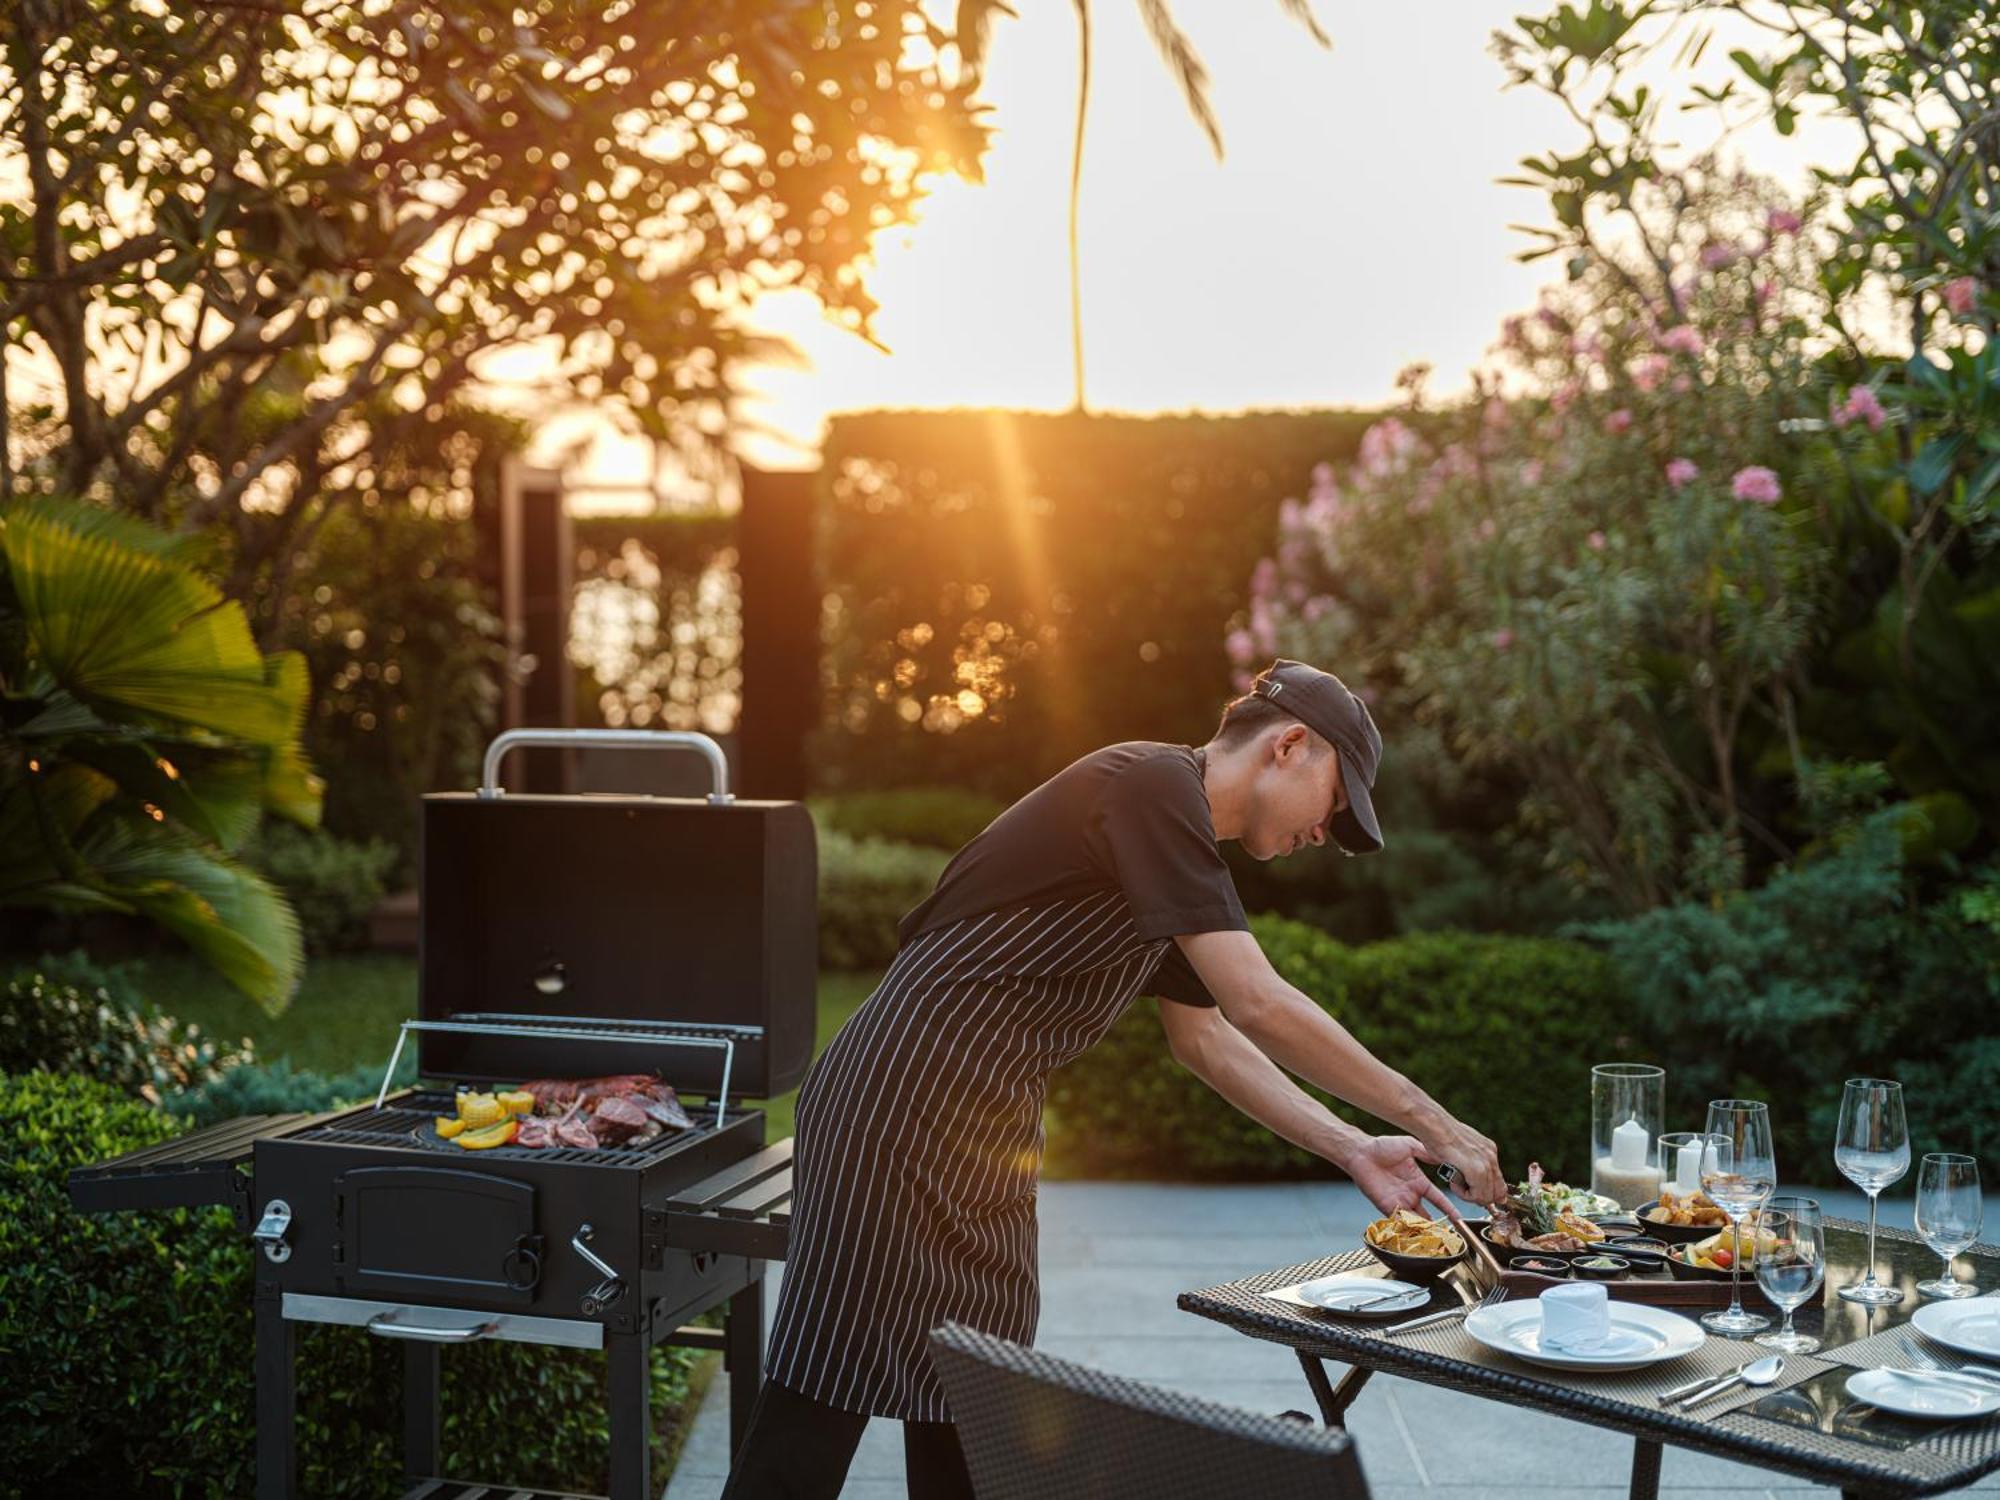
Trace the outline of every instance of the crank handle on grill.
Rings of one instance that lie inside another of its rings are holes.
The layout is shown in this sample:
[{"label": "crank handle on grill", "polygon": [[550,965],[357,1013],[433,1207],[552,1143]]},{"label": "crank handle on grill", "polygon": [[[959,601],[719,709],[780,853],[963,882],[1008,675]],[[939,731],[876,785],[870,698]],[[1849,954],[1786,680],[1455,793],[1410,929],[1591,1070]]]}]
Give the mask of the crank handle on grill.
[{"label": "crank handle on grill", "polygon": [[396,1323],[394,1312],[384,1312],[370,1319],[365,1326],[370,1333],[385,1337],[437,1343],[463,1343],[478,1340],[497,1332],[500,1323],[491,1320],[469,1325],[443,1326]]},{"label": "crank handle on grill", "polygon": [[570,1242],[572,1249],[605,1278],[583,1295],[579,1307],[585,1316],[595,1316],[622,1298],[626,1289],[625,1281],[616,1269],[590,1249],[587,1243],[593,1235],[593,1226],[588,1223],[581,1224]]}]

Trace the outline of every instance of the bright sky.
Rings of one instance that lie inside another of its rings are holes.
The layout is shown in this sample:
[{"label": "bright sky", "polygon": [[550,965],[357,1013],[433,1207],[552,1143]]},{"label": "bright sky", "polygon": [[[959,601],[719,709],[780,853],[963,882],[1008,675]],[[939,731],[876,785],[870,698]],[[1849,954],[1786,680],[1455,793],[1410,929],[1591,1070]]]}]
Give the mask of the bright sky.
[{"label": "bright sky", "polygon": [[[1271,0],[1174,0],[1175,13],[1208,67],[1227,154],[1218,165],[1129,0],[1099,0],[1082,218],[1087,387],[1093,409],[1140,412],[1379,404],[1391,399],[1394,374],[1413,359],[1433,364],[1439,390],[1455,390],[1495,337],[1501,317],[1530,303],[1552,266],[1512,260],[1526,241],[1506,225],[1544,215],[1536,194],[1495,184],[1524,155],[1575,142],[1575,126],[1537,92],[1503,91],[1487,37],[1523,6],[1452,0],[1420,7],[1319,0],[1315,10],[1335,45],[1325,52]],[[765,298],[755,321],[799,345],[810,367],[755,371],[743,416],[784,436],[739,438],[739,451],[766,467],[810,467],[827,414],[848,409],[982,405],[1061,411],[1071,400],[1065,224],[1077,45],[1073,9],[1059,0],[1019,0],[1020,19],[996,21],[986,89],[997,128],[984,186],[938,180],[915,226],[880,237],[869,284],[882,305],[875,328],[887,355],[827,322],[804,293]],[[600,476],[644,473],[644,448],[604,441],[586,466]],[[1806,148],[1805,131],[1774,159],[1761,147],[1753,164],[1788,176]]]}]

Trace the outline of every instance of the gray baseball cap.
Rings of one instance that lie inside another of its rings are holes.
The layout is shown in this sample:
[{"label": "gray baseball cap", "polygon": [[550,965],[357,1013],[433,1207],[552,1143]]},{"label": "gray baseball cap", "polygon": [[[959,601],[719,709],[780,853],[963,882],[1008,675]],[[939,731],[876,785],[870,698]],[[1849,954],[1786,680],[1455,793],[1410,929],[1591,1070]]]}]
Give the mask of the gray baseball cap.
[{"label": "gray baseball cap", "polygon": [[1333,816],[1328,828],[1336,844],[1348,855],[1378,852],[1385,846],[1372,801],[1372,789],[1381,760],[1382,738],[1367,708],[1335,675],[1294,660],[1278,659],[1255,679],[1251,690],[1311,728],[1335,746],[1340,758],[1349,806]]}]

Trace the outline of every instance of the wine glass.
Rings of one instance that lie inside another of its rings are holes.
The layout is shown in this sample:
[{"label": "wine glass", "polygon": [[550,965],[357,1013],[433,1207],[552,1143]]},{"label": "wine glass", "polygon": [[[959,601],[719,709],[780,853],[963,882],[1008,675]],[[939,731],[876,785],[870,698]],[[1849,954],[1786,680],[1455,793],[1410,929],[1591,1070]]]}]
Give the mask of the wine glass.
[{"label": "wine glass", "polygon": [[1901,1084],[1891,1080],[1858,1078],[1845,1081],[1834,1154],[1837,1169],[1869,1197],[1868,1269],[1863,1281],[1838,1288],[1842,1299],[1870,1305],[1894,1304],[1903,1300],[1902,1290],[1877,1281],[1875,1274],[1876,1231],[1880,1192],[1907,1174],[1910,1157]]},{"label": "wine glass", "polygon": [[1927,1153],[1920,1163],[1914,1224],[1926,1243],[1943,1258],[1943,1269],[1938,1279],[1919,1283],[1916,1290],[1923,1296],[1945,1298],[1971,1297],[1977,1294],[1976,1286],[1958,1281],[1953,1272],[1953,1259],[1977,1240],[1983,1221],[1982,1194],[1976,1160],[1969,1156],[1950,1153]]},{"label": "wine glass", "polygon": [[1732,1299],[1729,1309],[1705,1315],[1700,1322],[1711,1331],[1731,1336],[1753,1334],[1769,1327],[1770,1318],[1744,1310],[1741,1300],[1743,1221],[1758,1210],[1775,1189],[1777,1176],[1768,1107],[1760,1101],[1728,1099],[1710,1101],[1705,1134],[1716,1138],[1712,1159],[1705,1140],[1701,1178],[1704,1191],[1729,1219],[1732,1229]]},{"label": "wine glass", "polygon": [[1823,1212],[1817,1199],[1792,1196],[1771,1197],[1757,1218],[1753,1251],[1756,1280],[1765,1297],[1785,1313],[1780,1331],[1755,1336],[1756,1343],[1789,1353],[1806,1354],[1819,1350],[1821,1340],[1793,1330],[1793,1310],[1811,1300],[1822,1284],[1824,1272],[1824,1243]]}]

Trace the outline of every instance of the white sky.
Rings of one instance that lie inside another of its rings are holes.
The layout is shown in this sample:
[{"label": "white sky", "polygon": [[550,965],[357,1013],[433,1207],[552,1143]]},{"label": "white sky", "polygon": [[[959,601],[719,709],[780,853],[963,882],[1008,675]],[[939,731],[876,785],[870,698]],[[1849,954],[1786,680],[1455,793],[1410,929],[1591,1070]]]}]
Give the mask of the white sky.
[{"label": "white sky", "polygon": [[[1553,263],[1517,264],[1512,255],[1528,242],[1506,225],[1545,218],[1536,193],[1495,185],[1525,155],[1574,145],[1577,130],[1553,103],[1529,89],[1504,92],[1487,37],[1523,8],[1519,1],[1435,0],[1421,6],[1318,0],[1317,13],[1335,45],[1325,52],[1271,0],[1175,0],[1174,11],[1207,65],[1228,155],[1217,164],[1129,0],[1099,0],[1082,222],[1087,385],[1093,409],[1138,412],[1383,404],[1396,372],[1414,359],[1432,363],[1440,390],[1458,389],[1509,313],[1530,303]],[[744,435],[738,451],[766,467],[810,467],[828,413],[866,408],[983,405],[1062,411],[1071,397],[1065,221],[1076,59],[1074,11],[1060,0],[1016,0],[1021,19],[996,21],[986,88],[997,130],[984,186],[937,180],[915,226],[880,237],[868,283],[882,304],[875,327],[887,356],[827,322],[804,293],[765,298],[754,321],[800,345],[810,368],[753,371],[744,417],[777,429],[788,441]],[[1832,154],[1825,128],[1782,143],[1767,135],[1745,144],[1754,168],[1793,178],[1811,151]],[[602,442],[585,467],[598,477],[645,472],[643,446]],[[1718,77],[1725,47],[1714,45],[1702,72]],[[1707,144],[1706,117],[1687,126],[1689,143]]]}]

